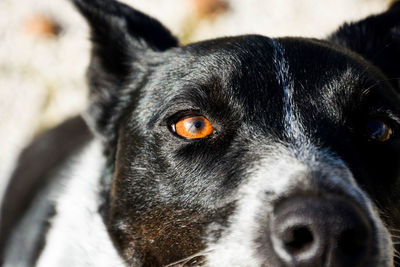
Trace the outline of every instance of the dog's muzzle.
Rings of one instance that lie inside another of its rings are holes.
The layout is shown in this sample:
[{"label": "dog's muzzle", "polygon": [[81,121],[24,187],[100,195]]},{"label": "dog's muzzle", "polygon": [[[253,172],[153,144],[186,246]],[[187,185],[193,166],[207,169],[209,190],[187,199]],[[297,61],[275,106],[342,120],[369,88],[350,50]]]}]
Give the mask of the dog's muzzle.
[{"label": "dog's muzzle", "polygon": [[276,153],[277,157],[261,162],[238,191],[237,207],[230,219],[230,224],[220,239],[208,247],[211,251],[207,257],[210,266],[219,266],[228,262],[232,266],[303,267],[307,266],[352,267],[360,267],[393,266],[393,251],[389,234],[367,194],[360,188],[349,169],[340,160],[315,150],[317,153],[308,153],[316,156],[312,160],[298,159],[282,152]]}]

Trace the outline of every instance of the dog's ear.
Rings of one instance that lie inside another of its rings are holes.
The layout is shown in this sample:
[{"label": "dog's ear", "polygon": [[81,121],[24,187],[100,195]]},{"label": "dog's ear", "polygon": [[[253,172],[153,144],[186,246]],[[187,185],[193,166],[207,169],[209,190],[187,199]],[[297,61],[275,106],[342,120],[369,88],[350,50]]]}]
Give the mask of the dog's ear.
[{"label": "dog's ear", "polygon": [[89,106],[86,119],[93,130],[105,139],[114,139],[116,127],[124,109],[128,105],[137,86],[146,78],[146,56],[149,52],[164,51],[179,44],[166,28],[157,21],[122,3],[112,0],[71,0],[87,21],[90,27],[92,46],[92,58],[88,69],[89,93]]},{"label": "dog's ear", "polygon": [[381,14],[372,16],[355,23],[345,24],[337,31],[328,38],[332,42],[346,47],[360,54],[381,69],[395,87],[400,91],[400,5],[400,1],[398,0],[385,12]]}]

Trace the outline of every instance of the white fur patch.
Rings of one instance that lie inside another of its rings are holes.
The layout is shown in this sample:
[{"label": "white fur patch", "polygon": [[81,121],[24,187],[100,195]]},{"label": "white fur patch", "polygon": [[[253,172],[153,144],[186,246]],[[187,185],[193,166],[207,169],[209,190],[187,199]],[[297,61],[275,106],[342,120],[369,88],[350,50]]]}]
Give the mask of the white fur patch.
[{"label": "white fur patch", "polygon": [[272,38],[272,43],[274,51],[274,63],[277,80],[282,88],[283,92],[283,107],[284,121],[285,131],[289,138],[293,138],[294,141],[299,140],[303,137],[303,128],[299,120],[293,98],[294,88],[294,82],[290,74],[289,65],[285,57],[283,48],[280,44],[278,40]]},{"label": "white fur patch", "polygon": [[102,168],[105,163],[105,159],[102,155],[102,148],[98,141],[93,141],[83,152],[81,156],[76,159],[76,164],[69,173],[63,174],[69,177],[60,197],[56,201],[56,215],[53,220],[46,241],[46,245],[41,256],[38,261],[38,266],[45,267],[64,266],[68,267],[77,266],[97,266],[95,267],[125,266],[124,262],[118,254],[111,240],[101,217],[98,212],[99,204],[98,198],[99,186],[99,180],[101,176]]},{"label": "white fur patch", "polygon": [[289,180],[284,178],[291,174],[306,169],[300,164],[292,160],[287,161],[283,154],[279,159],[265,161],[260,169],[254,171],[254,173],[247,183],[240,188],[237,196],[238,202],[238,207],[235,213],[230,219],[231,227],[227,229],[224,236],[215,244],[210,245],[207,260],[209,266],[261,266],[262,262],[257,256],[257,250],[255,240],[258,236],[256,229],[258,223],[256,219],[261,209],[267,213],[272,211],[272,207],[265,206],[266,191],[281,192],[288,186]]}]

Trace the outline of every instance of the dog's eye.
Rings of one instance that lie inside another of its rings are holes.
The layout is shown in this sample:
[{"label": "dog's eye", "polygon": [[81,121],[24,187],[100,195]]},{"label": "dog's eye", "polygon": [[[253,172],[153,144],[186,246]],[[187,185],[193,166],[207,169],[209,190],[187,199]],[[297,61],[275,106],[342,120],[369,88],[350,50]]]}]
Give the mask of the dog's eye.
[{"label": "dog's eye", "polygon": [[213,128],[209,121],[203,116],[199,115],[193,115],[191,116],[187,116],[181,119],[176,123],[172,125],[172,131],[181,137],[188,139],[198,139],[206,137],[213,132]]},{"label": "dog's eye", "polygon": [[369,140],[373,141],[382,142],[386,141],[392,136],[393,132],[392,128],[385,122],[381,120],[377,119],[373,120],[371,120],[367,122],[366,126],[367,136]]}]

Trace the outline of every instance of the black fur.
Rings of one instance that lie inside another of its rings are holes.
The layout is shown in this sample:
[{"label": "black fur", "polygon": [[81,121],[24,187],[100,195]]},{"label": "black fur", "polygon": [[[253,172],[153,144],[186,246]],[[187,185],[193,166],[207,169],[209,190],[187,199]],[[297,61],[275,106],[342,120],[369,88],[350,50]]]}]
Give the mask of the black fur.
[{"label": "black fur", "polygon": [[177,40],[155,20],[121,3],[116,4],[110,1],[94,0],[89,2],[84,1],[73,1],[90,24],[97,27],[91,27],[91,37],[93,45],[93,55],[88,73],[89,81],[91,105],[89,109],[90,117],[90,123],[101,135],[110,140],[114,138],[115,132],[115,125],[118,121],[120,113],[129,103],[136,85],[129,83],[128,78],[135,79],[136,84],[145,83],[146,73],[140,63],[148,56],[148,51],[163,51],[170,47],[177,46]]},{"label": "black fur", "polygon": [[[237,207],[239,189],[252,178],[254,167],[266,158],[273,156],[275,146],[282,146],[294,151],[294,157],[306,161],[311,159],[301,154],[305,141],[345,163],[359,186],[377,208],[381,219],[389,231],[400,228],[400,100],[399,92],[400,63],[400,6],[398,1],[385,13],[351,24],[346,24],[325,40],[298,38],[269,38],[257,35],[221,38],[183,46],[158,22],[123,4],[112,0],[73,0],[90,25],[93,44],[92,59],[89,68],[90,104],[86,117],[93,131],[103,141],[108,162],[103,181],[104,191],[102,215],[110,236],[121,255],[130,265],[159,266],[175,262],[198,252],[220,239]],[[270,204],[300,193],[316,195],[322,199],[325,194],[344,197],[358,207],[356,201],[337,188],[331,177],[322,170],[313,170],[298,177],[309,180],[306,188],[301,182],[284,195],[275,195],[267,190],[262,192],[272,198]],[[204,115],[214,128],[214,133],[202,139],[189,140],[178,137],[170,126],[190,114]],[[383,259],[377,259],[379,253],[376,219],[368,217],[371,244],[362,266],[383,266]],[[384,121],[394,132],[388,141],[380,142],[371,140],[367,127],[371,120]],[[264,264],[268,266],[287,266],[274,253],[262,236],[255,241]],[[291,111],[301,123],[302,138],[298,138],[286,128]],[[264,226],[269,224],[270,214],[260,212],[260,233],[266,233]],[[325,157],[315,153],[313,161],[326,162]],[[288,87],[293,88],[288,110]],[[333,259],[329,266],[356,266],[335,264]]]},{"label": "black fur", "polygon": [[387,12],[378,15],[372,16],[366,19],[356,23],[344,24],[338,31],[331,35],[328,39],[334,43],[344,47],[346,47],[360,54],[377,66],[385,73],[388,80],[398,89],[400,85],[399,81],[400,69],[396,61],[396,60],[400,58],[400,34],[399,19],[400,1],[396,1]]},{"label": "black fur", "polygon": [[[192,254],[204,246],[202,238],[207,223],[226,217],[237,187],[241,184],[250,165],[266,151],[263,145],[277,139],[288,143],[282,123],[282,90],[274,75],[275,67],[271,60],[274,56],[274,45],[270,39],[259,36],[246,36],[213,40],[178,48],[174,40],[161,25],[142,21],[143,15],[129,11],[118,13],[118,21],[129,21],[129,31],[114,22],[117,9],[125,10],[126,6],[107,1],[108,8],[92,6],[86,9],[80,0],[76,2],[92,26],[92,38],[94,42],[93,59],[89,71],[92,99],[104,99],[102,89],[107,87],[107,94],[116,101],[106,100],[100,104],[93,102],[91,110],[97,110],[99,115],[92,115],[102,133],[105,127],[117,127],[119,135],[116,155],[113,188],[106,220],[117,245],[127,258],[139,258],[142,264],[165,264]],[[372,116],[387,117],[397,127],[399,96],[394,92],[397,88],[399,49],[398,36],[400,17],[397,3],[386,13],[343,27],[329,37],[329,42],[305,39],[284,38],[279,40],[295,82],[295,100],[299,110],[309,115],[304,118],[307,134],[319,146],[330,150],[345,160],[357,179],[384,213],[388,209],[392,214],[391,219],[386,218],[387,224],[394,228],[400,221],[398,206],[399,182],[399,143],[397,136],[387,143],[381,144],[371,143],[364,138],[365,124]],[[186,113],[200,113],[206,116],[215,127],[217,134],[203,140],[187,141],[177,138],[169,132],[168,126]],[[151,238],[140,232],[143,227],[149,232],[158,231],[171,222],[167,214],[174,214],[174,221],[182,220],[189,230],[179,233],[179,222],[171,232],[163,232]],[[103,27],[113,29],[103,32],[97,23],[93,24],[93,17],[100,14]],[[142,35],[143,27],[155,37],[161,32],[166,38],[152,39]],[[109,122],[104,114],[109,114],[120,121]],[[122,221],[131,226],[127,229],[118,227]],[[138,246],[133,251],[129,244],[133,242]],[[127,39],[135,45],[128,49]],[[110,130],[108,136],[113,136],[118,132]],[[116,64],[128,63],[126,69]],[[116,92],[125,93],[123,97]],[[374,66],[364,59],[372,61]]]}]

